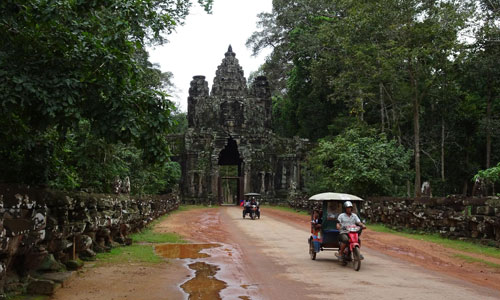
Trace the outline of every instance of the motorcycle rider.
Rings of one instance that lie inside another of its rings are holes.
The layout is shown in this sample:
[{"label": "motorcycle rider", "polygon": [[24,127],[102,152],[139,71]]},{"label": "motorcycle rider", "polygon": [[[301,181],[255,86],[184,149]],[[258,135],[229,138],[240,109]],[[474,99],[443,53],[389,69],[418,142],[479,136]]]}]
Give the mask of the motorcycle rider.
[{"label": "motorcycle rider", "polygon": [[257,207],[256,214],[259,219],[260,219],[260,211],[259,202],[254,198],[256,197],[252,197],[251,199],[250,206],[255,205]]},{"label": "motorcycle rider", "polygon": [[338,221],[337,225],[337,229],[340,230],[339,238],[340,244],[340,248],[338,253],[335,255],[340,258],[343,257],[344,250],[349,243],[348,231],[347,231],[346,227],[350,225],[357,225],[364,229],[366,228],[365,223],[364,225],[356,214],[352,212],[353,205],[350,201],[346,201],[344,204],[345,209],[345,213],[340,214],[337,219]]}]

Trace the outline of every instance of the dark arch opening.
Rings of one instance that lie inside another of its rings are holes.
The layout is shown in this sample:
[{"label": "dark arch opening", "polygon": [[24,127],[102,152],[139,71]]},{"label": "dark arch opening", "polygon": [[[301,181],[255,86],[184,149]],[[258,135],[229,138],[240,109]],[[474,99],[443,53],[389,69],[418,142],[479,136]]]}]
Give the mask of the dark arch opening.
[{"label": "dark arch opening", "polygon": [[220,167],[219,174],[219,189],[218,193],[220,203],[229,204],[237,204],[243,196],[242,177],[241,178],[242,168],[242,163],[243,161],[239,153],[236,141],[230,136],[225,147],[219,154],[218,163]]},{"label": "dark arch opening", "polygon": [[242,161],[242,160],[239,153],[237,144],[235,140],[231,137],[229,139],[228,137],[228,142],[224,149],[220,152],[218,164],[221,165],[240,165]]}]

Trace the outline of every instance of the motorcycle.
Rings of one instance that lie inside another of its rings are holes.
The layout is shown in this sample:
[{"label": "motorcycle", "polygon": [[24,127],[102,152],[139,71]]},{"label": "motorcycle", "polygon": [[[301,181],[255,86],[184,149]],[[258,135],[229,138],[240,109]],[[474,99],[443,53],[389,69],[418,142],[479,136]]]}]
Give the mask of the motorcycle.
[{"label": "motorcycle", "polygon": [[258,203],[256,204],[251,204],[245,205],[243,212],[243,219],[248,214],[253,221],[255,218],[259,218],[260,220],[260,215]]},{"label": "motorcycle", "polygon": [[359,271],[361,264],[361,260],[363,260],[363,256],[361,255],[360,248],[361,242],[360,244],[359,235],[361,232],[361,227],[356,225],[349,225],[344,228],[348,231],[349,243],[347,247],[346,247],[342,256],[342,264],[345,266],[348,262],[353,261],[353,267],[355,271]]}]

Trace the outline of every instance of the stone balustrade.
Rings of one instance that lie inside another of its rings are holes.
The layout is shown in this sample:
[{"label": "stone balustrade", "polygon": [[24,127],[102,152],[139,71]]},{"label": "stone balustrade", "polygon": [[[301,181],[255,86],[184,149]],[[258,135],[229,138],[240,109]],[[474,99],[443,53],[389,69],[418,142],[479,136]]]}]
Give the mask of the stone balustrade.
[{"label": "stone balustrade", "polygon": [[18,288],[24,277],[40,271],[56,271],[77,258],[90,259],[98,252],[106,251],[117,244],[130,244],[131,240],[126,235],[139,230],[158,217],[178,208],[179,202],[178,196],[173,194],[158,196],[141,196],[79,193],[73,193],[41,189],[35,189],[24,186],[0,185],[0,296],[6,291]]},{"label": "stone balustrade", "polygon": [[440,233],[444,236],[452,238],[480,239],[485,243],[494,246],[500,247],[500,201],[499,197],[480,198],[453,196],[442,198],[391,198],[387,197],[371,198],[364,202],[362,210],[363,216],[372,222],[386,224],[396,228],[403,228],[420,231]]}]

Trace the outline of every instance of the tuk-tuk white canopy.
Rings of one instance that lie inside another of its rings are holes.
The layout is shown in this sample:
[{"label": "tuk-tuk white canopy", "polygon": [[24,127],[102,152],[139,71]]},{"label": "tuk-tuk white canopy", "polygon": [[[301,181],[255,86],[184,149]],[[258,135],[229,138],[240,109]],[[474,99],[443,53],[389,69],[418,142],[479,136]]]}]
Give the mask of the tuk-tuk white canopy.
[{"label": "tuk-tuk white canopy", "polygon": [[258,193],[247,193],[245,194],[243,195],[245,196],[262,196]]},{"label": "tuk-tuk white canopy", "polygon": [[364,201],[364,200],[357,196],[349,194],[341,193],[325,192],[327,193],[322,193],[314,195],[308,199],[311,201],[360,201]]}]

